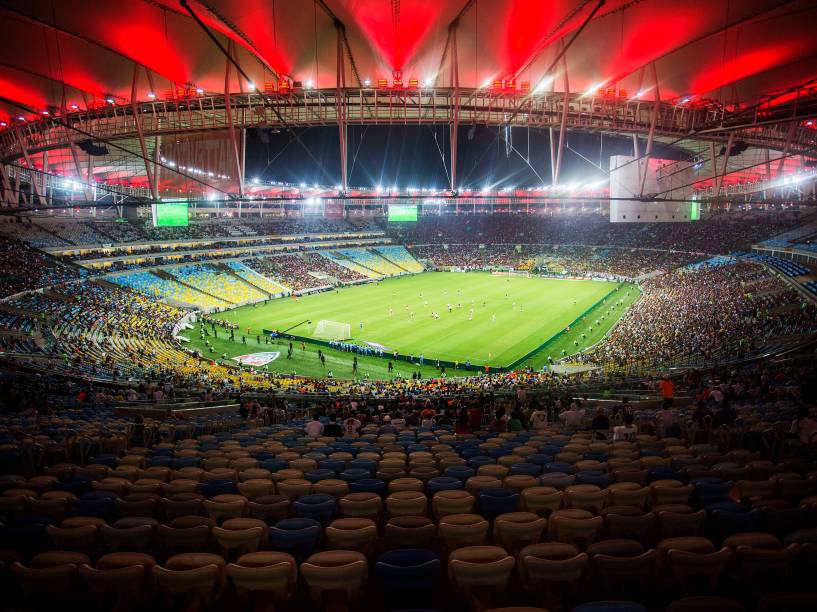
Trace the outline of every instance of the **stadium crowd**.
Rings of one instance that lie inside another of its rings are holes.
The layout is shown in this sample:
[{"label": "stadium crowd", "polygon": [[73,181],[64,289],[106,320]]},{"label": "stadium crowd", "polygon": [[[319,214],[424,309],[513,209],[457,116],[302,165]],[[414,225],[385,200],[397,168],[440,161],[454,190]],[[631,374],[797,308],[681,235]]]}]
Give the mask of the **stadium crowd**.
[{"label": "stadium crowd", "polygon": [[0,238],[0,297],[81,278],[86,275],[84,270],[76,267],[64,265],[18,240],[4,238]]},{"label": "stadium crowd", "polygon": [[628,311],[605,339],[581,359],[601,364],[664,366],[744,357],[751,354],[772,337],[803,336],[817,332],[817,308],[780,280],[773,277],[761,267],[747,262],[677,270],[641,282],[642,296]]}]

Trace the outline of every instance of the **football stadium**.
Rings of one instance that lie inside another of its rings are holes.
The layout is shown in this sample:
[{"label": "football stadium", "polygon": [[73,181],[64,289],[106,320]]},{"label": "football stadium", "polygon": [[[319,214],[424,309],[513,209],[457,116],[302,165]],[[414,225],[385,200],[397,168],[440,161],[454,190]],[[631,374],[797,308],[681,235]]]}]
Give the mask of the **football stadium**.
[{"label": "football stadium", "polygon": [[813,612],[817,607],[817,54],[816,0],[61,0],[0,1],[0,610],[96,610],[487,612]]}]

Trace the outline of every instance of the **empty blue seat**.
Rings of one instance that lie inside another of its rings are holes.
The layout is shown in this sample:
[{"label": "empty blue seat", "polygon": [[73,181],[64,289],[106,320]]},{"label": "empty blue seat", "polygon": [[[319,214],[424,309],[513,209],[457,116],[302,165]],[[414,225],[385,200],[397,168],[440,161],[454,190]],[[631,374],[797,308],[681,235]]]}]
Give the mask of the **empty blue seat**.
[{"label": "empty blue seat", "polygon": [[547,464],[553,462],[553,456],[551,455],[541,453],[537,453],[528,456],[526,460],[530,463],[543,467]]},{"label": "empty blue seat", "polygon": [[90,458],[89,463],[96,464],[105,465],[112,468],[116,468],[117,466],[115,457],[111,454],[100,454]]},{"label": "empty blue seat", "polygon": [[585,471],[577,472],[575,476],[576,480],[575,479],[576,484],[592,484],[598,486],[603,489],[608,487],[612,482],[612,476],[606,473],[594,470],[589,470]]},{"label": "empty blue seat", "polygon": [[677,480],[682,482],[686,482],[686,474],[680,471],[669,469],[650,469],[648,472],[648,481],[653,482],[659,480]]},{"label": "empty blue seat", "polygon": [[293,504],[294,511],[298,517],[314,519],[319,522],[324,526],[328,525],[333,519],[337,512],[337,502],[333,496],[324,494],[313,494],[299,497]]},{"label": "empty blue seat", "polygon": [[468,465],[477,470],[484,465],[490,465],[496,463],[495,459],[489,456],[483,455],[478,455],[473,457],[468,460]]},{"label": "empty blue seat", "polygon": [[385,495],[387,488],[386,484],[384,481],[377,479],[367,478],[350,482],[350,492],[369,492],[381,495]]},{"label": "empty blue seat", "polygon": [[273,549],[282,551],[293,555],[299,563],[304,561],[309,555],[313,554],[321,540],[322,532],[321,524],[316,520],[308,518],[291,518],[281,520],[269,529],[269,538]]},{"label": "empty blue seat", "polygon": [[433,477],[428,480],[427,485],[427,490],[429,495],[433,496],[434,493],[445,490],[456,490],[463,489],[463,484],[462,480],[453,477],[444,476],[440,477]]},{"label": "empty blue seat", "polygon": [[445,469],[444,474],[447,477],[456,478],[464,482],[466,480],[476,474],[476,472],[474,468],[464,465],[454,465],[456,466],[451,466]]},{"label": "empty blue seat", "polygon": [[389,607],[398,606],[403,609],[407,606],[422,606],[430,601],[439,580],[441,563],[432,551],[425,549],[398,549],[387,552],[380,556],[375,566],[375,573],[380,583]]},{"label": "empty blue seat", "polygon": [[715,534],[720,541],[732,535],[739,533],[759,531],[761,520],[761,509],[755,508],[750,511],[739,511],[737,512],[724,509],[719,509],[712,511],[710,519],[714,524]]},{"label": "empty blue seat", "polygon": [[200,491],[203,496],[208,499],[211,499],[217,495],[226,494],[234,494],[236,490],[235,484],[232,480],[222,479],[200,483]]},{"label": "empty blue seat", "polygon": [[175,459],[174,458],[172,465],[173,469],[178,470],[187,467],[199,467],[201,461],[201,457],[180,457]]},{"label": "empty blue seat", "polygon": [[145,464],[146,468],[155,467],[172,467],[173,462],[173,458],[169,456],[162,455],[147,458]]},{"label": "empty blue seat", "polygon": [[114,503],[112,499],[108,498],[100,499],[80,499],[71,501],[72,514],[79,516],[91,516],[106,519],[112,514]]},{"label": "empty blue seat", "polygon": [[336,474],[334,471],[327,469],[316,469],[305,472],[304,477],[307,480],[314,483],[323,480],[333,479],[336,478]]},{"label": "empty blue seat", "polygon": [[536,477],[540,475],[542,470],[541,466],[531,463],[523,463],[511,464],[509,471],[509,475],[527,475]]},{"label": "empty blue seat", "polygon": [[492,520],[497,516],[501,514],[517,511],[519,502],[519,494],[509,489],[485,489],[480,492],[478,499],[479,511],[487,520]]},{"label": "empty blue seat", "polygon": [[706,506],[715,502],[726,501],[730,499],[729,495],[735,484],[731,481],[717,483],[709,482],[697,482],[695,485],[695,493],[697,498],[700,503]]},{"label": "empty blue seat", "polygon": [[99,500],[104,499],[113,501],[119,497],[117,494],[111,491],[99,490],[95,490],[84,493],[81,497],[82,500]]},{"label": "empty blue seat", "polygon": [[342,471],[339,475],[340,479],[344,480],[351,483],[366,479],[371,479],[371,474],[368,470],[359,468],[352,468]]},{"label": "empty blue seat", "polygon": [[320,461],[318,465],[319,469],[330,470],[335,474],[342,472],[346,467],[346,462],[342,460],[323,459],[325,460]]},{"label": "empty blue seat", "polygon": [[363,469],[367,470],[370,475],[374,474],[377,468],[377,463],[375,460],[367,459],[355,459],[351,461],[350,460],[348,468],[353,469]]},{"label": "empty blue seat", "polygon": [[553,473],[555,472],[567,474],[573,474],[574,470],[574,465],[564,462],[553,462],[545,465],[544,468],[544,473]]},{"label": "empty blue seat", "polygon": [[53,489],[71,492],[78,497],[80,497],[85,493],[92,490],[91,483],[89,479],[82,477],[71,477],[55,484]]},{"label": "empty blue seat", "polygon": [[288,463],[286,460],[275,458],[269,458],[271,459],[259,460],[259,466],[260,468],[268,470],[273,473],[288,468]]}]

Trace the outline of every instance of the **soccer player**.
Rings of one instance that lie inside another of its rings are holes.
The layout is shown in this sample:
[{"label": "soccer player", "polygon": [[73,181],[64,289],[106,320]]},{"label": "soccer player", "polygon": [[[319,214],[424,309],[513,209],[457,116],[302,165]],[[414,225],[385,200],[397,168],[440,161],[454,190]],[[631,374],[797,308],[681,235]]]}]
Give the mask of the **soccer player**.
[{"label": "soccer player", "polygon": [[360,321],[359,326],[360,330],[363,330],[364,326],[364,322],[362,321]]},{"label": "soccer player", "polygon": [[495,322],[495,314],[492,314],[492,323]]},{"label": "soccer player", "polygon": [[393,314],[393,309],[391,308],[389,308],[389,316],[390,318]]}]

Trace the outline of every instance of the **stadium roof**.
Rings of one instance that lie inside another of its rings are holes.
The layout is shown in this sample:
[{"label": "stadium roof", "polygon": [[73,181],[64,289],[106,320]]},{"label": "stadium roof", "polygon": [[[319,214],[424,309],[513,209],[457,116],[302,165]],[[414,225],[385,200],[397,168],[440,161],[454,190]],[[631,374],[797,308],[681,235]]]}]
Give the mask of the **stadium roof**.
[{"label": "stadium roof", "polygon": [[[724,103],[751,104],[763,96],[778,92],[817,77],[817,37],[813,36],[817,2],[810,0],[479,0],[189,0],[190,8],[213,32],[222,45],[234,48],[238,63],[257,86],[284,78],[321,88],[336,87],[337,24],[342,24],[347,82],[352,87],[401,74],[403,79],[449,87],[451,78],[445,57],[451,53],[450,31],[456,29],[460,87],[475,87],[507,78],[539,84],[563,47],[571,92],[614,86],[632,93],[651,89],[653,62],[662,101],[711,99]],[[137,80],[136,96],[139,100],[184,86],[222,93],[225,87],[225,56],[181,3],[173,0],[1,0],[0,15],[0,89],[2,96],[35,108],[85,106],[110,97],[122,103],[131,99],[135,63],[146,68],[150,77]],[[563,89],[563,64],[555,63],[555,90]],[[233,69],[230,90],[248,89]],[[3,103],[0,115],[13,116],[18,110]]]}]

